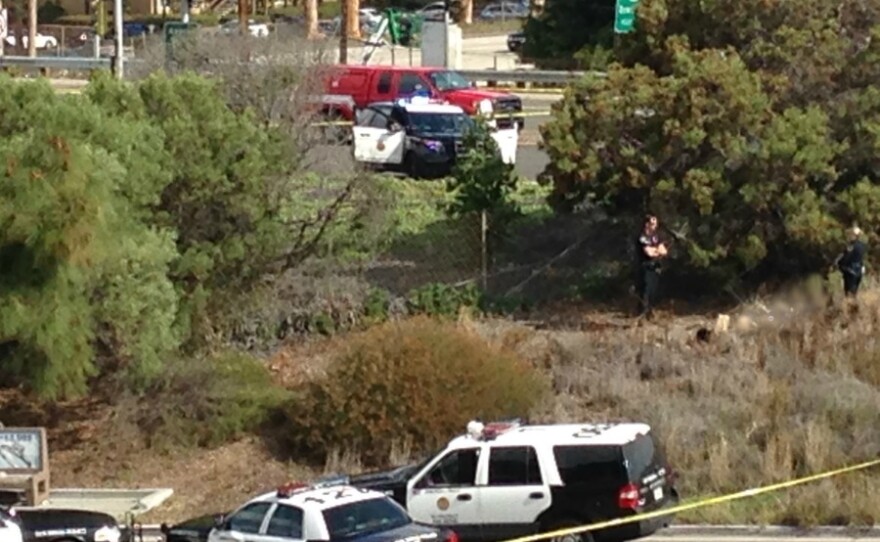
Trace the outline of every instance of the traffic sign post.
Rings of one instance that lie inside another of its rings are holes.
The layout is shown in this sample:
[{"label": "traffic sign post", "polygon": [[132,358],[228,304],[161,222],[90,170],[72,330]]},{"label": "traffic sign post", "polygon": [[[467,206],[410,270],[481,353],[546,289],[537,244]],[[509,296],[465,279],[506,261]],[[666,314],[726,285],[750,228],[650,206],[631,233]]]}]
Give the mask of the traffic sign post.
[{"label": "traffic sign post", "polygon": [[618,34],[623,34],[632,32],[635,26],[636,12],[639,0],[616,0],[614,27],[614,32]]}]

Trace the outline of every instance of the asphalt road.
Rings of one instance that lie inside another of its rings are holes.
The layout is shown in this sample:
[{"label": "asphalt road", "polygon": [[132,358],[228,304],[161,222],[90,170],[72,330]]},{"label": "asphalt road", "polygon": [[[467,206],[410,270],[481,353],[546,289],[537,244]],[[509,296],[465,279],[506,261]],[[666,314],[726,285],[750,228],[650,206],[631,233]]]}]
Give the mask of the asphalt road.
[{"label": "asphalt road", "polygon": [[698,535],[658,535],[660,534],[641,539],[639,540],[658,542],[778,542],[788,540],[800,542],[840,542],[850,540],[857,540],[863,542],[880,542],[880,537],[859,537],[855,538],[848,536],[810,536],[788,535],[720,535],[716,534]]}]

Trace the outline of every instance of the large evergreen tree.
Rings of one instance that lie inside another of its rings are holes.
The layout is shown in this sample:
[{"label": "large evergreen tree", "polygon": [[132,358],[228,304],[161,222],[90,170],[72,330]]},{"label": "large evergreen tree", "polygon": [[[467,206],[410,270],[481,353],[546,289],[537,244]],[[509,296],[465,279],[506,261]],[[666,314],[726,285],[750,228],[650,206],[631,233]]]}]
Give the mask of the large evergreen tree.
[{"label": "large evergreen tree", "polygon": [[560,209],[568,209],[590,195],[620,214],[651,209],[662,214],[682,235],[686,263],[730,278],[751,271],[797,272],[820,268],[839,246],[842,225],[856,220],[872,232],[880,232],[880,188],[875,156],[880,104],[871,82],[876,80],[877,39],[869,39],[880,22],[880,10],[809,0],[796,4],[725,0],[694,2],[687,0],[644,0],[638,11],[637,33],[621,37],[618,52],[623,64],[611,68],[607,78],[583,81],[568,90],[543,133],[551,163],[544,176],[555,184],[553,199]]}]

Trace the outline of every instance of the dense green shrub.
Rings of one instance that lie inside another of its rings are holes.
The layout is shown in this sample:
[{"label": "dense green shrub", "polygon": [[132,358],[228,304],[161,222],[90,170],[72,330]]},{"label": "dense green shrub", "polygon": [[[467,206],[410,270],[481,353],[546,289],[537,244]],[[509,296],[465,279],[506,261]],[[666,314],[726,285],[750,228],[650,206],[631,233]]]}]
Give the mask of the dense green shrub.
[{"label": "dense green shrub", "polygon": [[412,290],[408,295],[407,302],[407,307],[410,314],[422,314],[432,316],[455,317],[462,308],[473,308],[478,306],[480,301],[480,292],[473,283],[460,287],[442,283],[430,283]]},{"label": "dense green shrub", "polygon": [[162,447],[181,446],[212,446],[260,429],[288,399],[288,393],[273,382],[270,373],[261,361],[244,353],[225,352],[209,356],[171,362],[161,377],[155,380],[137,399],[137,407],[132,409],[136,417],[135,422],[146,437],[148,446]]},{"label": "dense green shrub", "polygon": [[545,380],[537,370],[511,352],[489,344],[474,333],[456,325],[425,317],[418,317],[398,323],[387,323],[348,338],[324,377],[304,387],[286,409],[287,422],[285,429],[294,452],[318,459],[333,451],[359,454],[365,463],[376,465],[387,461],[393,443],[408,442],[418,451],[430,448],[462,430],[471,418],[489,419],[526,415],[547,389]]},{"label": "dense green shrub", "polygon": [[20,383],[48,398],[84,393],[88,379],[103,369],[121,370],[139,380],[161,371],[162,360],[179,345],[172,327],[177,313],[177,295],[167,274],[176,257],[173,231],[150,224],[150,208],[171,178],[160,169],[165,162],[160,133],[143,120],[117,118],[77,96],[59,97],[47,83],[22,83],[0,77],[0,159],[6,166],[0,181],[0,220],[5,225],[0,232],[0,263],[3,286],[0,290],[0,335],[4,354],[0,361],[0,381]]}]

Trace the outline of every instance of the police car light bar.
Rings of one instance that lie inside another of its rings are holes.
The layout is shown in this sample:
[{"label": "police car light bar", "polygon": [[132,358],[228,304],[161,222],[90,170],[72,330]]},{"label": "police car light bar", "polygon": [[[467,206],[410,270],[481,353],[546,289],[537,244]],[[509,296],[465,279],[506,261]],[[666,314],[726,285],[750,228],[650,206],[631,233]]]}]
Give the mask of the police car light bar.
[{"label": "police car light bar", "polygon": [[282,498],[288,498],[298,491],[311,487],[308,484],[300,482],[289,482],[284,484],[277,489],[277,497]]},{"label": "police car light bar", "polygon": [[522,421],[519,419],[502,422],[493,422],[485,424],[475,420],[468,423],[467,428],[468,435],[475,439],[486,440],[493,439],[505,432],[521,427]]},{"label": "police car light bar", "polygon": [[397,105],[403,106],[410,105],[444,105],[450,103],[446,100],[433,98],[429,95],[413,95],[408,97],[401,97],[396,100]]}]

